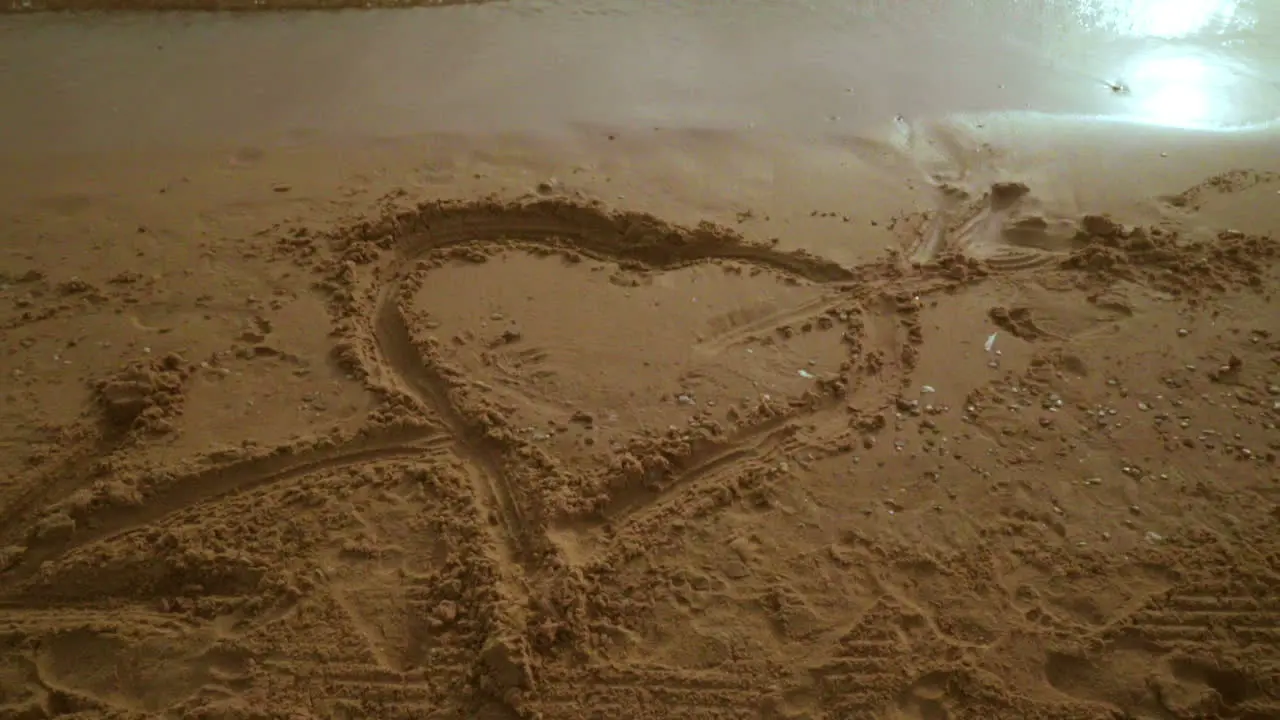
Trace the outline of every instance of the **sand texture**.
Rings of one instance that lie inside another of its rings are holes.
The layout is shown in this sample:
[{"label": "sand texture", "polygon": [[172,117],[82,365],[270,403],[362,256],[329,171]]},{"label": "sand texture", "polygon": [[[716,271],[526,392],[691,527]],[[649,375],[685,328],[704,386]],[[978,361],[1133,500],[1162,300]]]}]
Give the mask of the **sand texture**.
[{"label": "sand texture", "polygon": [[[895,243],[876,260],[850,265],[711,223],[683,226],[543,185],[523,198],[415,202],[393,193],[374,214],[325,226],[285,221],[218,248],[147,245],[153,229],[72,274],[56,264],[12,256],[0,279],[4,390],[0,532],[0,717],[649,718],[1240,718],[1280,718],[1280,323],[1275,294],[1280,274],[1271,216],[1280,176],[1240,169],[1161,199],[1161,222],[1130,227],[1101,214],[1049,219],[1026,183],[950,192],[939,210],[902,213],[887,223]],[[1223,208],[1257,223],[1200,231]]]}]

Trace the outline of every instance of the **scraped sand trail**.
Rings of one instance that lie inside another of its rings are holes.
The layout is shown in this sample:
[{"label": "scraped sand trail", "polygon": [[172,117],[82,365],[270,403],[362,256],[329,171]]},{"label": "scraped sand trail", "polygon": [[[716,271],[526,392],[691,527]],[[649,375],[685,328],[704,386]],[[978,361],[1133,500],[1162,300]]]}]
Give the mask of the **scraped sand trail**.
[{"label": "scraped sand trail", "polygon": [[[1280,715],[1280,587],[1276,550],[1280,338],[1276,320],[1277,245],[1271,237],[1225,228],[1207,242],[1188,230],[1220,204],[1248,195],[1259,209],[1280,186],[1274,175],[1240,170],[1167,199],[1159,227],[1124,227],[1100,215],[1050,222],[1037,211],[1034,189],[1014,182],[963,194],[938,211],[894,218],[899,246],[882,260],[851,267],[705,224],[691,229],[555,193],[513,201],[428,202],[323,232],[285,223],[244,242],[243,257],[285,268],[269,298],[201,295],[193,309],[226,331],[214,339],[172,323],[146,348],[113,346],[118,317],[143,328],[158,278],[104,265],[100,277],[61,277],[55,267],[5,274],[10,423],[0,536],[0,717],[107,716],[259,717],[1008,718],[1268,718]],[[28,349],[87,365],[91,381],[81,403],[41,411],[66,420],[33,426],[18,419],[48,398],[67,398],[52,374],[32,370]]]}]

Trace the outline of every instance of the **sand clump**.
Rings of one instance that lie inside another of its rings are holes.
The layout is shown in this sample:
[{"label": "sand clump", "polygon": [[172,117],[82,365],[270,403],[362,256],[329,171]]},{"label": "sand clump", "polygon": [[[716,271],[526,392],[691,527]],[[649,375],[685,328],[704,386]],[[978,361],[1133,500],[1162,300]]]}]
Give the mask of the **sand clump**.
[{"label": "sand clump", "polygon": [[181,415],[185,384],[194,369],[180,355],[171,353],[160,359],[133,363],[110,377],[98,382],[94,388],[96,399],[101,407],[109,432],[162,434],[175,431],[175,422]]},{"label": "sand clump", "polygon": [[260,321],[236,339],[258,379],[233,391],[258,395],[284,378],[363,392],[359,428],[318,432],[282,444],[243,443],[174,463],[157,454],[206,416],[189,410],[205,370],[177,352],[126,364],[93,383],[82,442],[8,492],[0,553],[0,718],[122,715],[497,718],[914,718],[1271,717],[1280,711],[1280,570],[1276,569],[1276,454],[1280,453],[1275,239],[1226,230],[1204,243],[1176,224],[1133,228],[1104,215],[1082,215],[1071,228],[1035,222],[1035,188],[1007,182],[933,217],[903,219],[904,250],[857,268],[755,242],[719,225],[680,227],[649,215],[552,197],[423,203],[321,233],[278,228],[263,253],[322,299],[331,321],[316,357],[264,348],[275,325]]}]

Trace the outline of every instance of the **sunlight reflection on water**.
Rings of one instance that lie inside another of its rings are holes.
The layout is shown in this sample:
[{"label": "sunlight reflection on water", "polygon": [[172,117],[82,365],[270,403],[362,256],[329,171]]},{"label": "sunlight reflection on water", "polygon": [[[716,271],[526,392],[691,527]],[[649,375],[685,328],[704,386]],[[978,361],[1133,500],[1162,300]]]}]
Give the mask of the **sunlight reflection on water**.
[{"label": "sunlight reflection on water", "polygon": [[1250,2],[1238,0],[1076,0],[1077,12],[1087,24],[1119,35],[1171,39],[1180,38],[1203,33],[1217,33],[1247,29],[1257,21]]},{"label": "sunlight reflection on water", "polygon": [[1259,23],[1257,0],[1072,0],[1080,24],[1116,37],[1127,56],[1119,67],[1120,75],[1110,82],[1115,90],[1129,96],[1126,117],[1141,123],[1179,128],[1230,128],[1233,106],[1241,93],[1248,93],[1250,79],[1266,74],[1265,69],[1225,50],[1233,38],[1249,31]]}]

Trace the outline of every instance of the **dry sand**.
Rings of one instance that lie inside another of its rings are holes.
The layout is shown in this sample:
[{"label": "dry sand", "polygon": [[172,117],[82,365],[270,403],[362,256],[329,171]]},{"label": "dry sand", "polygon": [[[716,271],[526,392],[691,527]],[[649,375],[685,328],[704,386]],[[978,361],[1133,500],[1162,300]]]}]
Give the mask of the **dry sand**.
[{"label": "dry sand", "polygon": [[[1231,137],[1019,122],[1020,145],[1000,144],[989,125],[911,124],[908,142],[865,135],[804,142],[750,133],[587,128],[549,136],[441,136],[351,145],[10,153],[0,188],[5,235],[0,271],[0,718],[88,717],[605,718],[1240,718],[1280,718],[1280,314],[1280,186],[1274,133]],[[1072,162],[1045,163],[1068,142]]]}]

